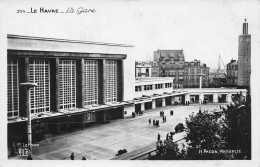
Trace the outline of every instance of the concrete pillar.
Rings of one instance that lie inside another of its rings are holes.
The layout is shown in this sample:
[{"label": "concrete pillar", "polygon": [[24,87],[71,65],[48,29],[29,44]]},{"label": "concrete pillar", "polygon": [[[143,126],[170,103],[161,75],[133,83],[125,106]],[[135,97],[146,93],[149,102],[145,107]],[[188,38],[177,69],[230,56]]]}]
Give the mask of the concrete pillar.
[{"label": "concrete pillar", "polygon": [[201,93],[199,98],[201,103],[203,103],[204,99],[204,95],[205,94]]},{"label": "concrete pillar", "polygon": [[218,103],[218,95],[219,94],[215,93],[213,95],[213,103]]},{"label": "concrete pillar", "polygon": [[165,83],[162,84],[162,89],[165,89]]},{"label": "concrete pillar", "polygon": [[157,99],[152,99],[152,109],[155,109],[156,107],[156,101],[155,100]]},{"label": "concrete pillar", "polygon": [[151,68],[149,68],[149,76],[150,78],[152,74],[151,73]]},{"label": "concrete pillar", "polygon": [[155,84],[152,85],[152,90],[155,90]]},{"label": "concrete pillar", "polygon": [[103,92],[102,92],[103,94],[102,98],[103,96],[102,103],[100,104],[105,104],[106,102],[106,96],[105,91],[107,79],[106,81],[106,73],[105,69],[106,65],[106,60],[104,59],[102,63],[102,67],[103,67],[102,71],[103,77]]},{"label": "concrete pillar", "polygon": [[166,98],[164,96],[162,99],[162,107],[166,106]]},{"label": "concrete pillar", "polygon": [[124,85],[124,64],[123,60],[118,60],[117,63],[117,75],[118,73],[117,78],[117,101],[124,101],[124,87],[123,89]]},{"label": "concrete pillar", "polygon": [[144,85],[141,85],[141,91],[144,91]]},{"label": "concrete pillar", "polygon": [[80,66],[81,64],[80,69],[80,73],[76,75],[78,75],[79,78],[80,76],[80,89],[81,91],[79,95],[80,97],[79,99],[81,100],[79,104],[81,104],[77,107],[83,108],[85,106],[84,101],[84,95],[85,97],[84,92],[84,70],[85,64],[84,59],[81,59]]},{"label": "concrete pillar", "polygon": [[144,111],[145,109],[145,103],[141,103],[141,111]]},{"label": "concrete pillar", "polygon": [[227,99],[228,104],[229,103],[232,102],[231,94],[230,93],[226,95]]},{"label": "concrete pillar", "polygon": [[175,96],[171,97],[171,104],[174,105],[175,101],[175,97],[173,97]]},{"label": "concrete pillar", "polygon": [[59,78],[59,58],[56,58],[55,61],[55,67],[56,79],[55,88],[56,88],[55,92],[56,90],[55,95],[56,101],[55,99],[56,103],[56,110],[57,112],[60,108],[60,103],[59,105],[60,100],[59,93],[59,85],[60,87]]}]

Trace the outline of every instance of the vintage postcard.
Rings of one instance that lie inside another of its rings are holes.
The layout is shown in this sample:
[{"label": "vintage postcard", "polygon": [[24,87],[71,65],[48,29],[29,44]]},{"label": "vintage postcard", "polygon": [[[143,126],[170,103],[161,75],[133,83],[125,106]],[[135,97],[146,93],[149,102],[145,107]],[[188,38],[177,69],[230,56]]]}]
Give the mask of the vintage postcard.
[{"label": "vintage postcard", "polygon": [[202,166],[236,165],[241,166],[259,166],[259,112],[259,83],[260,4],[259,0],[219,1],[191,0],[163,1],[130,0],[120,1],[31,1],[1,1],[1,77],[2,106],[1,119],[1,165],[6,166],[13,164],[34,164],[47,166],[58,165],[86,165],[97,166],[126,165],[155,166],[159,164],[166,166]]}]

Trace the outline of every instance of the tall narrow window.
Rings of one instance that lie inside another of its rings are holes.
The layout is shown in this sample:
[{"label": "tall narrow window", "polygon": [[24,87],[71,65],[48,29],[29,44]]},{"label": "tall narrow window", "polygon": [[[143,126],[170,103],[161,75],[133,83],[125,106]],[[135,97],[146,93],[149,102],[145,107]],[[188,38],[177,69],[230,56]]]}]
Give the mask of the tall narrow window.
[{"label": "tall narrow window", "polygon": [[107,103],[117,101],[117,62],[115,61],[108,60],[106,61],[105,70],[106,83],[105,90],[105,102]]},{"label": "tall narrow window", "polygon": [[7,67],[7,95],[8,103],[7,101],[8,110],[7,108],[8,114],[8,118],[12,118],[20,116],[19,115],[19,92],[18,69],[18,61],[16,60],[11,60],[13,61],[9,61]]},{"label": "tall narrow window", "polygon": [[97,61],[93,60],[85,60],[84,63],[84,104],[85,106],[94,104],[98,104],[98,65]]},{"label": "tall narrow window", "polygon": [[60,60],[59,63],[59,85],[60,83],[59,89],[60,109],[64,109],[75,108],[76,106],[76,68],[75,61],[71,60]]},{"label": "tall narrow window", "polygon": [[49,61],[37,59],[31,59],[29,65],[29,81],[32,83],[37,83],[37,86],[33,88],[30,89],[30,101],[31,113],[39,113],[43,112],[50,111],[50,76]]}]

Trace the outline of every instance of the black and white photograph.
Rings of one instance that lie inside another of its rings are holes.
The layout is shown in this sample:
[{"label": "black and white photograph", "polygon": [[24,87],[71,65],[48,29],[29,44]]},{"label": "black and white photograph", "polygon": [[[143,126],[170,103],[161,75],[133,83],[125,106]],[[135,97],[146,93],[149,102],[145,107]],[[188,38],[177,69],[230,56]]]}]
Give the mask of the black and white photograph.
[{"label": "black and white photograph", "polygon": [[259,109],[260,11],[260,0],[230,0],[195,0],[157,1],[137,0],[85,1],[81,0],[39,1],[26,0],[22,1],[13,1],[1,0],[0,5],[1,59],[1,127],[1,155],[0,166],[24,164],[51,166],[64,165],[112,166],[119,165],[158,166],[203,166],[259,166],[260,147],[259,142]]}]

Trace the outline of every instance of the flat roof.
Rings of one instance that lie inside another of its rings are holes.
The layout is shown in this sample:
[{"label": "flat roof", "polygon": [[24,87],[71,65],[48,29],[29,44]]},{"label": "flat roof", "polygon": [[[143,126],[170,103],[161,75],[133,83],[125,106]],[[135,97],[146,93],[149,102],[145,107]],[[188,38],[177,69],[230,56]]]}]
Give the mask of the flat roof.
[{"label": "flat roof", "polygon": [[25,39],[34,40],[51,41],[59,42],[76,43],[88,44],[103,45],[113,46],[130,47],[134,47],[134,45],[124,44],[111,43],[99,42],[88,41],[76,40],[63,39],[55,38],[38,37],[31,36],[15,35],[11,34],[7,34],[7,38]]},{"label": "flat roof", "polygon": [[[222,88],[201,88],[201,92],[204,93],[214,93],[212,92],[219,93],[223,92],[226,93],[236,93],[241,91],[242,92],[247,92],[247,90],[246,89],[242,89],[232,88],[220,87]],[[200,89],[198,88],[175,88],[172,90],[177,91],[188,91],[190,93],[196,93],[200,92]]]},{"label": "flat roof", "polygon": [[145,78],[139,77],[141,78],[137,77],[135,79],[135,83],[149,82],[160,81],[169,81],[169,80],[173,81],[173,78],[169,77],[143,77]]}]

